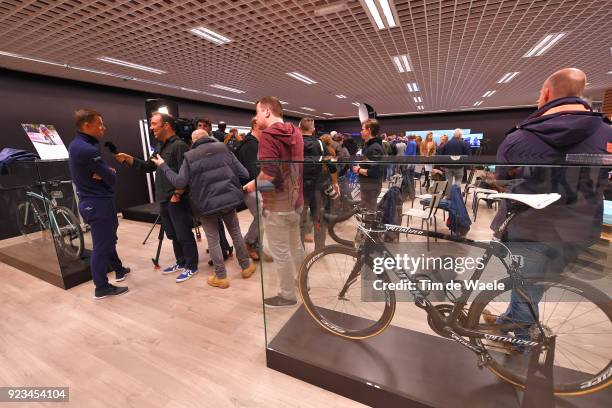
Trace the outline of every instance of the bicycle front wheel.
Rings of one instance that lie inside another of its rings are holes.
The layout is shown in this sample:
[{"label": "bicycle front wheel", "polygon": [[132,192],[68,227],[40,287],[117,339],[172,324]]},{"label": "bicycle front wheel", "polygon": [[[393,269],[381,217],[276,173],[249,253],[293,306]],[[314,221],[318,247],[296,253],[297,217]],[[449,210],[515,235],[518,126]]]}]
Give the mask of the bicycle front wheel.
[{"label": "bicycle front wheel", "polygon": [[40,221],[30,200],[25,202],[21,203],[17,206],[17,223],[20,233],[29,241],[33,236],[33,234],[39,233],[43,229]]},{"label": "bicycle front wheel", "polygon": [[[321,327],[336,335],[353,339],[363,339],[374,336],[382,332],[390,323],[394,315],[396,304],[394,291],[383,291],[384,301],[363,301],[362,296],[362,285],[361,272],[363,264],[360,256],[356,249],[338,245],[331,245],[312,253],[305,258],[299,271],[298,282],[299,291],[304,305],[308,312]],[[384,274],[379,277],[385,282],[389,282],[388,275]]]},{"label": "bicycle front wheel", "polygon": [[62,206],[57,206],[52,209],[52,215],[55,223],[54,232],[54,238],[56,242],[60,256],[67,260],[74,260],[80,258],[83,252],[84,244],[84,239],[82,230],[79,224],[79,220],[71,210]]},{"label": "bicycle front wheel", "polygon": [[[515,311],[529,304],[514,292],[515,301],[511,302],[514,286],[513,279],[507,278],[501,281],[505,287],[503,291],[483,291],[475,299],[470,308],[466,326],[471,329],[496,335],[506,335],[522,340],[540,342],[542,329],[547,336],[556,336],[553,365],[554,391],[556,395],[567,396],[587,394],[604,388],[612,383],[612,308],[609,295],[579,280],[561,277],[559,278],[526,279],[522,288],[534,301],[530,302],[538,316],[539,325],[527,315]],[[499,377],[521,388],[525,387],[533,346],[521,346],[482,339],[472,338],[473,343],[486,348],[492,358],[488,368]]]}]

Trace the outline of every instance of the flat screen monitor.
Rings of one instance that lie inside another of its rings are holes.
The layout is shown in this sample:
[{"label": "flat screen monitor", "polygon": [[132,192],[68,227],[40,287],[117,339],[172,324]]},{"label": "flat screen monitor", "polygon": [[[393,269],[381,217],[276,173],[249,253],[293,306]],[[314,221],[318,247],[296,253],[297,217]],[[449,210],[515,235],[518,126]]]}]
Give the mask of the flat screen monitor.
[{"label": "flat screen monitor", "polygon": [[[409,131],[405,131],[405,136],[415,135],[420,137],[424,140],[429,132],[432,132],[433,136],[433,139],[436,144],[440,144],[440,139],[442,135],[447,135],[451,139],[453,134],[454,129],[449,130],[431,130]],[[464,136],[464,139],[470,133],[471,129],[461,129]]]},{"label": "flat screen monitor", "polygon": [[483,138],[483,133],[471,133],[471,134],[463,136],[464,141],[472,148],[479,148],[480,146],[481,141]]}]

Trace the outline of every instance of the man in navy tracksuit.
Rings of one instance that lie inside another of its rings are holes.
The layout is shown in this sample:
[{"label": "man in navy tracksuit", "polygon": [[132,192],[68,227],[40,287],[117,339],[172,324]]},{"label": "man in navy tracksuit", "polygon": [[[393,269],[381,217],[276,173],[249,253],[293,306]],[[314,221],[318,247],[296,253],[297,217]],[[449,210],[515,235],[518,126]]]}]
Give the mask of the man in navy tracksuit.
[{"label": "man in navy tracksuit", "polygon": [[69,146],[69,166],[73,181],[76,187],[79,200],[79,210],[85,222],[90,225],[93,244],[93,249],[91,257],[91,270],[95,287],[95,298],[100,299],[110,296],[120,295],[128,291],[128,287],[117,287],[109,283],[107,276],[109,264],[116,273],[116,282],[123,281],[130,270],[122,265],[117,253],[116,248],[118,222],[115,206],[113,200],[113,189],[116,179],[116,171],[104,162],[100,154],[99,143],[102,139],[106,130],[101,115],[93,110],[80,109],[75,112],[75,120],[78,131],[76,136]]}]

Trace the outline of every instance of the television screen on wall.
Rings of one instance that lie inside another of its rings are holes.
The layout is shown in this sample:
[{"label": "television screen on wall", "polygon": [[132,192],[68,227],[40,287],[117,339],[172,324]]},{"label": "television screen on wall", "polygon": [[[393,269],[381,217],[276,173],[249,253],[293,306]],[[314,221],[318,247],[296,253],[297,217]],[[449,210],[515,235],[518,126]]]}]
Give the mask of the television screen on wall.
[{"label": "television screen on wall", "polygon": [[468,143],[468,145],[472,148],[479,148],[480,146],[481,141],[484,137],[483,133],[470,133],[472,134],[464,135],[463,139]]},{"label": "television screen on wall", "polygon": [[[420,136],[424,140],[429,132],[433,132],[433,139],[438,145],[442,135],[446,135],[451,139],[453,134],[454,129],[449,130],[430,130],[410,131],[406,131],[405,134],[407,136],[413,135]],[[471,129],[461,129],[465,139],[466,135],[470,134]]]}]

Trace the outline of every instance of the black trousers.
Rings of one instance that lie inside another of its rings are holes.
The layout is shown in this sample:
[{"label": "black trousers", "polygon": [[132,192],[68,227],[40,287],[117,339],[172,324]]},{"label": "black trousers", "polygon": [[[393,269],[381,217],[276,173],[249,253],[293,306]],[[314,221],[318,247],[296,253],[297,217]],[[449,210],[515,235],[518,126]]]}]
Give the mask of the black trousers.
[{"label": "black trousers", "polygon": [[162,225],[167,236],[172,242],[177,264],[185,267],[189,269],[197,269],[199,259],[197,246],[192,229],[193,227],[193,219],[191,210],[187,199],[183,198],[179,203],[172,203],[168,201],[160,203],[160,213]]},{"label": "black trousers", "polygon": [[369,210],[373,211],[376,210],[377,203],[377,199],[381,191],[382,187],[382,181],[373,181],[371,182],[360,180],[361,200],[362,204]]},{"label": "black trousers", "polygon": [[304,182],[304,207],[301,216],[300,229],[302,245],[303,245],[306,233],[305,229],[309,213],[313,224],[313,233],[315,246],[315,250],[322,249],[325,245],[326,232],[327,224],[323,216],[325,212],[329,212],[329,207],[327,204],[327,198],[322,191],[322,185],[318,185],[315,183],[310,183]]}]

